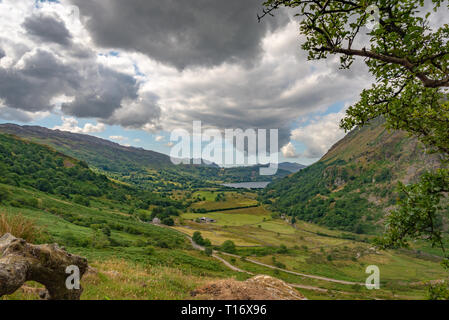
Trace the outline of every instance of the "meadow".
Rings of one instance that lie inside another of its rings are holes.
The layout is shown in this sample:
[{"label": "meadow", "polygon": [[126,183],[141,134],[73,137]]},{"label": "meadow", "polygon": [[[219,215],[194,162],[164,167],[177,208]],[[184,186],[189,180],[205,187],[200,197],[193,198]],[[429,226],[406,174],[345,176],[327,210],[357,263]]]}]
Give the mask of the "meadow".
[{"label": "meadow", "polygon": [[[33,190],[5,185],[0,185],[1,189],[10,195],[10,199],[0,203],[0,214],[7,218],[22,216],[42,230],[44,234],[34,243],[57,243],[65,247],[69,252],[86,257],[93,269],[82,279],[85,290],[81,299],[187,299],[191,291],[206,281],[215,279],[232,278],[242,279],[246,277],[229,269],[220,262],[192,248],[189,242],[184,235],[176,231],[141,222],[136,216],[128,213],[130,208],[125,204],[103,198],[96,198],[90,202],[89,207],[76,204],[60,197]],[[34,288],[40,287],[35,283],[29,283],[25,288],[3,299],[39,299]]]},{"label": "meadow", "polygon": [[[429,248],[416,244],[414,250],[377,251],[370,242],[373,237],[348,233],[300,221],[293,225],[262,205],[255,207],[204,213],[193,213],[188,209],[175,218],[176,224],[172,227],[162,227],[142,222],[128,204],[105,198],[91,198],[88,206],[74,203],[62,197],[24,188],[0,185],[1,189],[10,195],[10,199],[1,203],[1,213],[8,216],[22,215],[45,231],[38,242],[55,242],[65,246],[69,252],[87,257],[93,269],[82,279],[85,290],[82,299],[189,299],[191,291],[204,283],[219,279],[230,278],[245,280],[253,274],[267,274],[281,279],[293,285],[309,299],[422,299],[427,297],[427,281],[444,279],[448,276],[440,264],[440,257]],[[293,272],[351,282],[363,283],[368,275],[364,271],[368,265],[378,265],[381,271],[381,290],[370,291],[359,285],[351,285],[296,275],[288,272]],[[247,272],[242,273],[231,270],[220,261],[204,253],[193,249],[186,236],[192,237],[197,230],[209,241],[219,256],[235,266]],[[257,197],[256,193],[246,192],[222,191],[225,200],[218,201],[220,205],[231,207],[237,203],[255,203]],[[217,202],[216,192],[206,191],[194,193],[201,196],[201,202],[194,202],[195,208],[210,207]],[[35,283],[31,283],[6,299],[37,299]],[[233,256],[222,252],[221,245],[229,239],[237,245]],[[196,223],[198,217],[215,218],[216,223]],[[146,213],[145,209],[139,209],[139,214]]]},{"label": "meadow", "polygon": [[[341,298],[374,299],[421,299],[426,298],[428,282],[447,278],[447,273],[441,265],[441,254],[417,242],[411,249],[380,251],[370,242],[376,237],[335,230],[302,221],[292,225],[288,219],[283,219],[262,205],[258,207],[219,212],[197,213],[183,213],[175,229],[191,236],[198,230],[204,238],[209,239],[214,247],[219,250],[224,241],[231,240],[237,245],[235,256],[220,255],[232,264],[251,273],[260,273],[272,275],[294,284],[313,286],[334,292],[345,292],[345,294],[323,294],[316,290],[298,289],[310,298],[329,299]],[[364,287],[339,284],[296,276],[281,271],[285,270],[353,282],[364,283],[367,277],[366,266],[377,265],[381,271],[381,290],[368,291]],[[198,223],[197,217],[207,217],[217,221],[214,223]],[[273,269],[254,264],[251,260],[280,269]],[[208,200],[202,203],[208,208]]]}]

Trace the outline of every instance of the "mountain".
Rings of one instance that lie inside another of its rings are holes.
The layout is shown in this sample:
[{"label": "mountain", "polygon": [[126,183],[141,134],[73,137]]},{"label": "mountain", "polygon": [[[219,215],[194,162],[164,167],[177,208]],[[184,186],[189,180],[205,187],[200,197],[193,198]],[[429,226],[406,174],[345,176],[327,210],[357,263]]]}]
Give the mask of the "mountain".
[{"label": "mountain", "polygon": [[14,135],[50,146],[59,151],[87,162],[92,166],[106,171],[117,172],[122,172],[126,170],[131,170],[138,171],[144,167],[159,168],[172,166],[169,156],[152,151],[145,150],[141,148],[128,147],[103,139],[88,135],[48,129],[43,127],[35,126],[21,126],[13,124],[0,124],[0,132],[8,133]]},{"label": "mountain", "polygon": [[279,169],[288,171],[292,173],[296,173],[301,170],[307,167],[301,164],[288,162],[282,162],[284,163],[279,163]]},{"label": "mountain", "polygon": [[50,146],[56,150],[67,155],[86,162],[90,166],[114,179],[151,190],[166,191],[189,188],[201,187],[218,183],[225,183],[255,181],[271,181],[277,178],[287,176],[292,171],[280,169],[276,175],[271,177],[260,176],[258,172],[260,166],[231,168],[225,169],[219,167],[215,164],[205,161],[200,165],[174,165],[169,156],[156,152],[134,147],[128,147],[103,139],[87,135],[49,129],[37,126],[21,126],[13,124],[0,124],[0,132],[14,135],[31,141]]},{"label": "mountain", "polygon": [[425,170],[438,167],[440,163],[438,156],[426,154],[424,147],[417,139],[411,138],[404,132],[396,131],[389,131],[383,127],[383,119],[375,119],[370,125],[356,129],[332,147],[326,155],[318,162],[306,168],[295,174],[272,183],[264,192],[263,197],[264,202],[273,206],[278,211],[298,219],[316,223],[332,228],[360,233],[374,233],[381,230],[383,217],[395,205],[398,195],[395,191],[398,180],[407,183],[416,181]]},{"label": "mountain", "polygon": [[[0,134],[0,184],[36,190],[49,194],[72,200],[77,203],[88,206],[89,198],[102,198],[120,202],[126,202],[130,204],[145,201],[148,205],[155,204],[172,205],[175,201],[164,199],[158,195],[125,185],[113,182],[104,175],[96,173],[89,169],[86,163],[42,145],[25,140],[12,135]],[[0,202],[6,198],[9,198],[8,193],[1,191]]]}]

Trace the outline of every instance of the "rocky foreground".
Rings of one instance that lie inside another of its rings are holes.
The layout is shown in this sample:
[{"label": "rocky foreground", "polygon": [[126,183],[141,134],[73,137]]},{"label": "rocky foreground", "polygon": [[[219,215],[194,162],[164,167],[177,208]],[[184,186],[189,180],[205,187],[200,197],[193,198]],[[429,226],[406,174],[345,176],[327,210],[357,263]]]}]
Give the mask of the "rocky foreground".
[{"label": "rocky foreground", "polygon": [[293,288],[281,280],[265,275],[259,275],[243,282],[232,280],[223,280],[207,284],[207,285],[192,292],[192,296],[198,299],[207,300],[306,300],[306,298]]},{"label": "rocky foreground", "polygon": [[66,285],[66,281],[69,276],[66,272],[67,268],[75,266],[79,269],[80,280],[88,268],[88,264],[86,259],[69,253],[55,244],[49,245],[33,245],[26,242],[25,240],[16,238],[10,234],[5,234],[0,240],[0,297],[12,294],[24,285],[28,281],[35,281],[45,286],[46,290],[40,292],[41,298],[52,300],[79,300],[82,293],[82,288],[76,289],[68,289]]}]

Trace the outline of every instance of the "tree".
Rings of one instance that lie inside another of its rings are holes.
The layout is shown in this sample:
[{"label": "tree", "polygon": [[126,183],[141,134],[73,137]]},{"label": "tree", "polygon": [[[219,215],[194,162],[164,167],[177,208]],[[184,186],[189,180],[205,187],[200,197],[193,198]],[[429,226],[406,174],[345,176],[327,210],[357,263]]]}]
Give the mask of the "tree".
[{"label": "tree", "polygon": [[213,249],[210,247],[206,247],[205,250],[205,254],[208,256],[212,256],[213,252]]},{"label": "tree", "polygon": [[195,243],[199,245],[203,245],[204,241],[204,240],[200,232],[199,233],[198,231],[194,233],[192,239]]},{"label": "tree", "polygon": [[222,251],[227,253],[231,253],[231,254],[236,252],[236,247],[233,241],[229,240],[227,240],[222,244],[221,249]]},{"label": "tree", "polygon": [[167,217],[163,218],[161,222],[162,222],[162,224],[169,226],[174,226],[175,222],[174,221],[171,217]]},{"label": "tree", "polygon": [[425,174],[417,184],[408,186],[399,185],[405,197],[398,203],[400,207],[389,216],[386,233],[380,244],[385,247],[407,246],[410,239],[425,238],[444,249],[438,222],[443,212],[449,211],[442,204],[449,191],[449,104],[448,100],[449,74],[449,25],[436,26],[431,24],[431,18],[444,5],[449,5],[445,0],[429,0],[424,5],[424,0],[367,0],[363,1],[343,0],[269,0],[264,3],[265,8],[259,19],[272,14],[279,8],[286,7],[294,8],[300,18],[300,29],[305,38],[302,48],[307,51],[309,60],[320,60],[335,55],[340,55],[341,68],[350,69],[356,57],[363,58],[375,81],[371,88],[363,91],[359,101],[348,109],[346,118],[342,120],[341,125],[346,131],[362,126],[379,117],[384,117],[388,129],[403,130],[416,137],[424,144],[428,152],[441,154],[443,168]]}]

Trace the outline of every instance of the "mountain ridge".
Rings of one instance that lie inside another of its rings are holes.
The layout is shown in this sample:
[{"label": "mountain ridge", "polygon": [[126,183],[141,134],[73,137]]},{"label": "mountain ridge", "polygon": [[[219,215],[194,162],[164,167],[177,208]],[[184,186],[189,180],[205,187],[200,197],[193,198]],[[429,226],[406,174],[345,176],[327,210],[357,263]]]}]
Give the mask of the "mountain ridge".
[{"label": "mountain ridge", "polygon": [[404,132],[386,130],[382,119],[377,119],[364,127],[355,129],[338,142],[323,156],[321,160],[297,173],[274,182],[264,191],[263,199],[267,203],[271,203],[274,209],[295,219],[303,220],[346,231],[360,233],[376,233],[382,229],[382,222],[386,214],[395,206],[397,197],[402,196],[396,193],[396,182],[411,183],[417,180],[421,174],[428,170],[438,168],[440,164],[438,156],[426,154],[424,148],[416,138],[411,138]]},{"label": "mountain ridge", "polygon": [[89,135],[81,134],[35,126],[22,126],[14,124],[0,124],[0,132],[12,134],[39,144],[47,145],[62,153],[83,161],[114,179],[146,188],[165,190],[176,189],[187,185],[193,187],[201,186],[209,183],[230,183],[241,182],[270,181],[290,174],[301,167],[300,165],[294,167],[290,165],[286,170],[280,167],[276,175],[271,177],[260,176],[259,171],[260,166],[228,168],[223,168],[203,160],[201,165],[174,165],[168,155],[141,148],[129,147],[104,139]]}]

